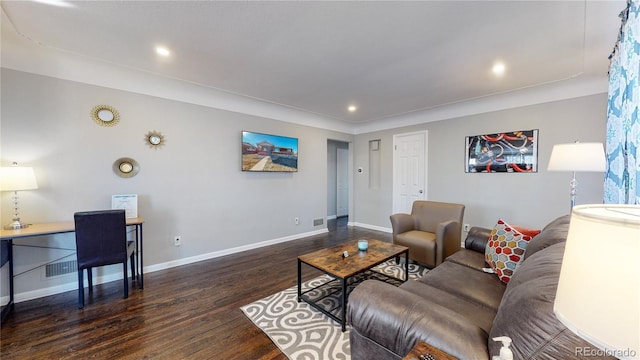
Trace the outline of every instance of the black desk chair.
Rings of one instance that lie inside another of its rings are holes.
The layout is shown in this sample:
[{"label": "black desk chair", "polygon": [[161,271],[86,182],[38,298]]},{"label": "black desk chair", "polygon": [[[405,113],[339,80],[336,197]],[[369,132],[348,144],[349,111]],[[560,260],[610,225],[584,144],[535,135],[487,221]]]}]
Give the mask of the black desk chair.
[{"label": "black desk chair", "polygon": [[74,214],[76,240],[78,275],[78,308],[84,308],[84,286],[83,271],[87,269],[89,291],[92,292],[92,268],[95,267],[122,263],[124,278],[124,298],[128,298],[128,283],[127,260],[130,259],[131,265],[132,278],[135,278],[135,258],[134,254],[135,246],[135,241],[127,241],[125,210],[102,210],[96,211],[78,212]]}]

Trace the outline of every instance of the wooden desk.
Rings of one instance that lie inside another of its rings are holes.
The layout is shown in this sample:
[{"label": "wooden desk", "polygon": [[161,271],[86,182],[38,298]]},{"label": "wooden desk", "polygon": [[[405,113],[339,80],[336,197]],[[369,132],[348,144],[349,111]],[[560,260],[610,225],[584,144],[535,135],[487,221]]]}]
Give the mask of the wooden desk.
[{"label": "wooden desk", "polygon": [[[3,254],[2,258],[8,260],[9,264],[9,301],[2,311],[0,321],[3,321],[14,306],[14,291],[13,280],[14,276],[13,269],[13,240],[38,236],[52,235],[57,234],[75,232],[75,223],[71,221],[69,222],[61,222],[51,223],[33,224],[24,229],[12,230],[0,229],[0,239],[2,242],[2,250],[7,252],[6,256]],[[127,226],[135,226],[136,247],[137,273],[140,289],[143,289],[143,231],[142,226],[144,222],[143,218],[140,217],[136,218],[127,218],[126,221]]]}]

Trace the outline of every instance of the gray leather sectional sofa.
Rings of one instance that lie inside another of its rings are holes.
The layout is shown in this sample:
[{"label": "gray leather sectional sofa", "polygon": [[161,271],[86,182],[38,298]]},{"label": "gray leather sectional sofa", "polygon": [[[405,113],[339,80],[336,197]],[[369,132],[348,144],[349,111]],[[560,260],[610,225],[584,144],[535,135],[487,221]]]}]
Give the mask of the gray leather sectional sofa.
[{"label": "gray leather sectional sofa", "polygon": [[501,282],[495,274],[485,273],[481,269],[488,266],[484,260],[484,251],[491,229],[473,227],[465,240],[465,248],[452,255],[418,281],[409,281],[398,287],[374,280],[364,281],[349,296],[347,320],[350,325],[350,342],[352,359],[402,359],[420,339],[460,359],[488,359],[499,354],[501,344],[493,341],[492,337],[509,336],[513,341],[511,347],[515,359],[579,359],[586,349],[596,349],[593,345],[583,340],[568,329],[554,316],[553,307],[569,223],[569,214],[552,221],[529,243],[523,261],[507,285]]}]

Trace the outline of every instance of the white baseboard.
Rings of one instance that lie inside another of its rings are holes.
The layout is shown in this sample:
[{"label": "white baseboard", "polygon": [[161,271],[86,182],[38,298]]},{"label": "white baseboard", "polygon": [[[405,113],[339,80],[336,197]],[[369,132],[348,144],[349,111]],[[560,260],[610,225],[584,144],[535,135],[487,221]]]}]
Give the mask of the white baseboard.
[{"label": "white baseboard", "polygon": [[330,215],[325,218],[328,220],[330,220],[337,219],[337,215]]},{"label": "white baseboard", "polygon": [[[78,289],[77,279],[76,281],[50,287],[14,294],[14,302],[17,303],[30,300]],[[122,280],[122,271],[104,276],[98,276],[93,279],[93,284],[100,284],[118,280]],[[85,276],[85,287],[87,286]],[[76,280],[77,276],[75,276]]]},{"label": "white baseboard", "polygon": [[[329,232],[327,228],[265,241],[213,252],[196,256],[171,261],[144,267],[144,274],[202,261],[254,249],[316,235]],[[65,292],[75,290],[77,290],[77,281],[59,285],[15,294],[14,301],[17,303]],[[122,271],[105,276],[94,278],[94,284],[100,284],[122,279]]]},{"label": "white baseboard", "polygon": [[174,267],[211,259],[236,253],[244,251],[251,250],[271,245],[316,235],[329,232],[327,228],[323,228],[318,230],[289,236],[281,238],[269,240],[262,242],[256,243],[218,251],[192,257],[180,259],[163,263],[152,265],[145,268],[145,273],[153,272]]},{"label": "white baseboard", "polygon": [[392,229],[391,228],[387,228],[374,225],[360,223],[358,222],[350,222],[349,221],[348,226],[356,226],[365,228],[382,232],[391,233],[392,233]]}]

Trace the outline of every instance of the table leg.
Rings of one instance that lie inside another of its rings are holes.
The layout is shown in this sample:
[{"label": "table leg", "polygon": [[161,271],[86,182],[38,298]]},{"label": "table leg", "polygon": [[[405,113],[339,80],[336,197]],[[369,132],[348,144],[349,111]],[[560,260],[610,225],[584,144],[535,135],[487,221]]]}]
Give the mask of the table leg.
[{"label": "table leg", "polygon": [[0,322],[3,322],[8,315],[13,309],[14,305],[14,287],[13,274],[14,276],[13,267],[13,244],[12,239],[8,239],[10,240],[6,240],[7,261],[9,264],[9,300],[2,310],[0,317]]},{"label": "table leg", "polygon": [[139,225],[139,237],[138,239],[138,231],[136,231],[136,242],[139,238],[139,249],[140,251],[139,255],[138,262],[140,268],[139,279],[139,288],[142,289],[144,288],[143,277],[143,228],[142,224],[138,224],[137,229]]},{"label": "table leg", "polygon": [[405,282],[409,280],[409,254],[408,249],[405,253]]},{"label": "table leg", "polygon": [[301,302],[301,297],[302,293],[301,286],[301,263],[300,259],[298,259],[297,266],[297,279],[298,295],[297,300],[298,298],[298,302]]},{"label": "table leg", "polygon": [[133,274],[132,275],[132,279],[135,279],[137,276],[138,286],[139,284],[140,279],[139,268],[139,254],[140,250],[139,245],[139,234],[138,225],[136,224],[137,225],[133,225],[135,240],[134,239],[135,249],[134,257],[135,261],[135,269],[132,270]]},{"label": "table leg", "polygon": [[341,308],[342,315],[341,319],[342,321],[341,326],[342,324],[342,332],[346,331],[346,319],[347,299],[347,278],[342,278],[342,310]]}]

